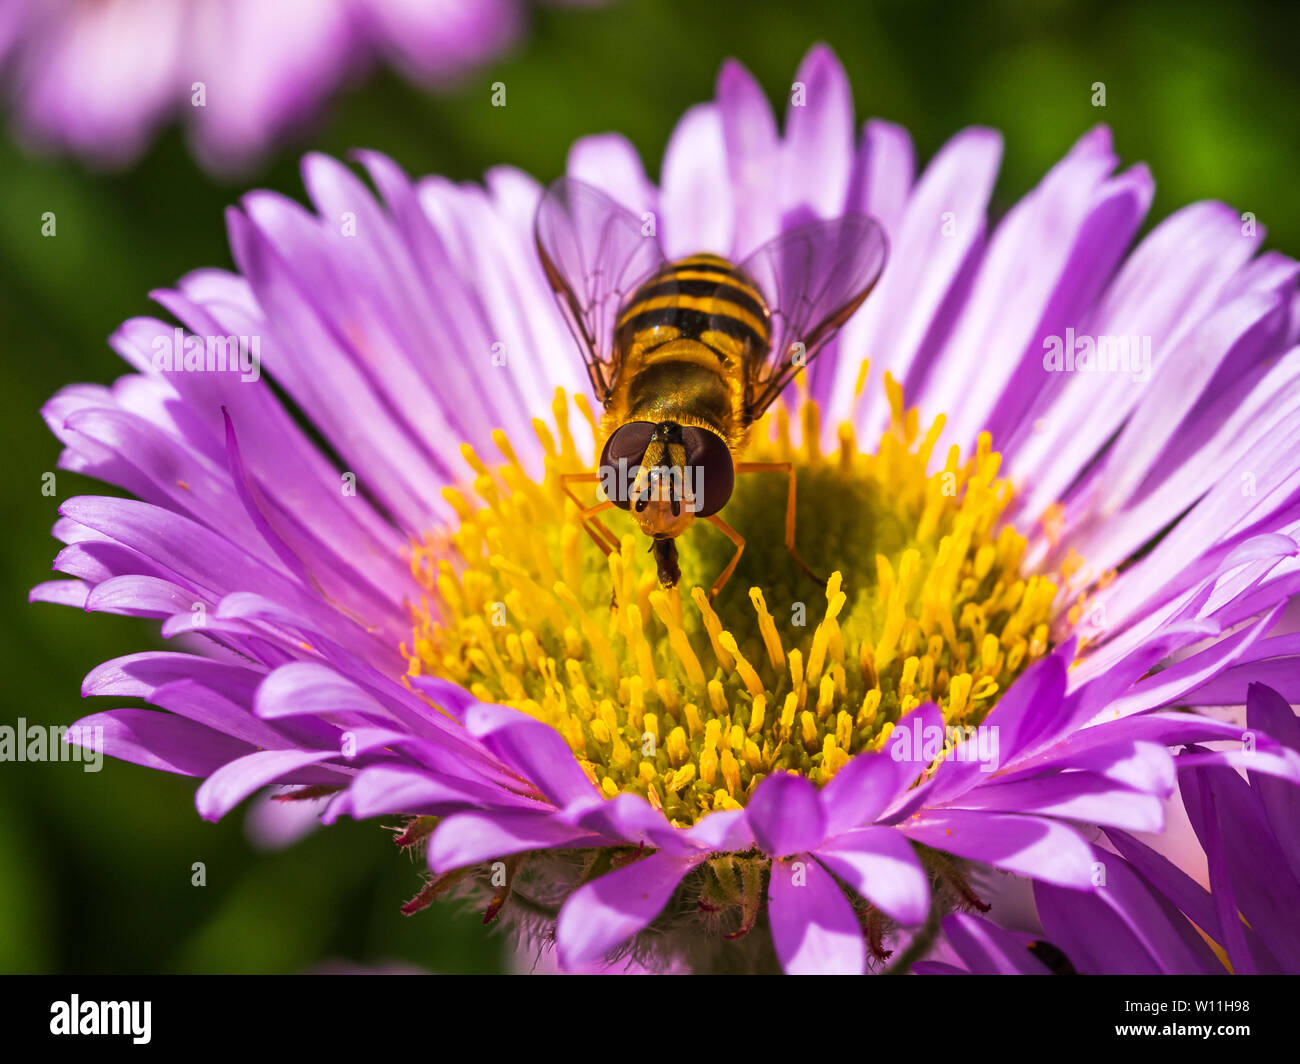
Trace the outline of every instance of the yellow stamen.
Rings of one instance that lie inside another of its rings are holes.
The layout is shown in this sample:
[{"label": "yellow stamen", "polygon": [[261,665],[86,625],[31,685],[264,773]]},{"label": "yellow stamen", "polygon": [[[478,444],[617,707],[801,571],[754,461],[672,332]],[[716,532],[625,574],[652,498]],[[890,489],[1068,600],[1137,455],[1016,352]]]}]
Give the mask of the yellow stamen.
[{"label": "yellow stamen", "polygon": [[[902,713],[933,700],[951,724],[977,725],[1020,672],[1048,651],[1059,580],[1019,570],[1027,541],[1000,518],[1013,495],[987,433],[966,462],[951,448],[939,470],[929,468],[944,420],[923,427],[893,377],[884,378],[892,420],[875,454],[858,453],[851,429],[840,430],[838,454],[823,458],[817,447],[821,414],[810,400],[799,411],[804,444],[791,444],[790,418],[783,405],[754,429],[746,461],[793,461],[799,481],[797,541],[810,564],[832,570],[820,619],[812,615],[814,590],[783,550],[785,483],[779,477],[739,477],[725,517],[748,541],[736,578],[713,603],[705,592],[733,550],[713,529],[694,529],[677,542],[684,576],[681,589],[660,590],[646,544],[627,515],[617,511],[600,516],[620,545],[606,560],[577,522],[577,509],[561,488],[560,473],[583,472],[563,395],[553,403],[553,427],[533,424],[546,461],[544,477],[530,480],[511,441],[500,431],[492,436],[503,463],[495,467],[469,447],[462,450],[470,480],[443,493],[460,524],[412,543],[411,570],[424,592],[411,607],[413,634],[403,647],[410,675],[438,675],[464,685],[481,699],[509,704],[552,725],[564,738],[601,794],[639,793],[677,824],[689,824],[712,810],[742,806],[765,774],[790,770],[823,784],[856,753],[882,748]],[[599,423],[586,401],[576,400],[579,416],[594,430]],[[1083,561],[1071,554],[1064,571],[1079,580]]]}]

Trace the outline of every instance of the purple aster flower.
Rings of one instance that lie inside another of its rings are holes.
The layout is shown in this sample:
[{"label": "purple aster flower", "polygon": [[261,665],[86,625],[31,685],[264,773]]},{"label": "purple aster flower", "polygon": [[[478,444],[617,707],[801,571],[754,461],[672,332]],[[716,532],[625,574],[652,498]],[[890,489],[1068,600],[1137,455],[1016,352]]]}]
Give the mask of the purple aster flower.
[{"label": "purple aster flower", "polygon": [[[1099,832],[1158,833],[1178,783],[1244,768],[1270,790],[1255,806],[1216,790],[1202,820],[1225,911],[1254,904],[1213,841],[1239,816],[1268,817],[1281,844],[1300,764],[1284,702],[1245,731],[1208,710],[1245,703],[1249,682],[1268,679],[1289,699],[1297,646],[1276,625],[1300,582],[1296,262],[1258,249],[1263,236],[1223,204],[1197,204],[1176,213],[1130,249],[1153,193],[1144,167],[1119,172],[1106,129],[1091,131],[989,232],[985,215],[1002,145],[991,129],[961,132],[917,175],[906,132],[874,120],[856,135],[847,80],[832,52],[819,46],[802,63],[783,131],[754,80],[735,62],[723,67],[715,100],[688,111],[671,138],[657,185],[622,137],[590,137],[573,146],[567,172],[634,212],[673,259],[707,251],[735,260],[809,220],[858,213],[878,219],[891,247],[880,285],[749,440],[753,461],[794,463],[800,485],[796,539],[808,562],[833,574],[822,589],[800,572],[785,549],[786,478],[740,477],[725,514],[749,541],[734,579],[714,601],[704,591],[735,549],[709,528],[681,537],[681,588],[664,589],[626,514],[613,514],[609,555],[590,540],[561,475],[591,470],[603,438],[585,372],[533,246],[540,185],[510,168],[490,171],[483,186],[408,179],[384,156],[359,155],[379,197],[337,161],[309,155],[302,170],[314,211],[271,193],[250,193],[227,216],[236,272],[199,270],[154,297],[179,323],[133,318],[111,340],[134,371],[110,387],[72,386],[45,407],[66,467],[119,484],[137,498],[74,498],[61,506],[59,580],[36,588],[33,598],[157,619],[189,649],[135,654],[93,669],[82,693],[147,703],[87,716],[112,756],[199,778],[197,810],[213,820],[271,785],[302,801],[326,798],[324,819],[408,816],[397,842],[426,849],[431,876],[406,910],[445,896],[469,898],[574,969],[633,961],[651,968],[853,972],[925,962],[1009,970],[1054,966],[1051,952],[970,913],[1002,875],[1032,880],[1052,931],[1052,899],[1123,908],[1136,933],[1178,939],[1167,966],[1195,971],[1213,952],[1145,871],[1094,845]],[[1128,970],[1130,936],[1085,955],[1043,936],[1078,969]]]},{"label": "purple aster flower", "polygon": [[131,163],[144,149],[158,125],[179,118],[189,127],[194,154],[209,169],[222,172],[244,170],[269,151],[283,132],[314,116],[328,96],[379,60],[390,62],[415,82],[441,86],[502,54],[519,36],[527,19],[523,0],[448,0],[430,5],[398,0],[173,0],[8,0],[0,13],[0,62],[22,137],[37,144],[71,151],[113,168]]},{"label": "purple aster flower", "polygon": [[1279,693],[1257,682],[1247,693],[1247,744],[1231,744],[1226,765],[1221,754],[1193,745],[1175,759],[1183,803],[1207,859],[1209,890],[1166,857],[1121,829],[1106,830],[1108,849],[1096,848],[1098,866],[1106,871],[1100,890],[1085,895],[1065,892],[1046,884],[1035,885],[1035,898],[1045,933],[1064,949],[1082,972],[1183,973],[1292,973],[1300,969],[1300,937],[1294,915],[1300,905],[1300,866],[1298,862],[1296,788],[1254,764],[1249,739],[1264,728],[1282,744],[1264,758],[1300,754],[1300,728],[1290,704]]}]

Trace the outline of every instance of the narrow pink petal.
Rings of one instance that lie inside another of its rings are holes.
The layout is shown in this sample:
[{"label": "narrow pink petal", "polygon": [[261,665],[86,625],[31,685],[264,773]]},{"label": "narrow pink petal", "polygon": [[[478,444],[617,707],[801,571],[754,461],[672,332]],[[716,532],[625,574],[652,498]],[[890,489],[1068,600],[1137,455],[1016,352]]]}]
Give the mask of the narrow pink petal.
[{"label": "narrow pink petal", "polygon": [[490,750],[512,767],[556,805],[566,805],[596,793],[593,785],[580,766],[565,741],[555,729],[519,711],[500,705],[477,704],[466,713],[466,725],[471,735],[483,741]]},{"label": "narrow pink petal", "polygon": [[912,839],[939,850],[986,863],[1029,877],[1076,889],[1092,889],[1092,856],[1088,846],[1077,832],[1063,824],[1048,819],[957,810],[926,812],[899,825],[897,829]]},{"label": "narrow pink petal", "polygon": [[816,851],[815,856],[833,872],[889,916],[905,925],[917,924],[925,918],[931,904],[928,878],[912,846],[906,838],[893,828],[861,828],[827,840]]},{"label": "narrow pink petal", "polygon": [[[893,740],[879,752],[858,754],[840,769],[820,793],[827,818],[827,834],[832,835],[870,823],[907,791],[910,786],[934,758],[924,758],[925,740],[899,744]],[[926,703],[898,722],[895,732],[900,740],[906,735],[930,736],[937,727],[943,735],[944,720],[934,703]]]},{"label": "narrow pink petal", "polygon": [[791,859],[773,861],[768,890],[768,911],[774,945],[786,974],[829,974],[862,975],[866,968],[866,945],[857,916],[833,878],[807,853]]},{"label": "narrow pink petal", "polygon": [[556,940],[561,966],[568,970],[596,961],[622,944],[653,921],[666,905],[683,876],[701,861],[702,857],[681,858],[665,854],[654,854],[615,871],[607,873],[584,885],[566,901],[560,913],[556,929]]},{"label": "narrow pink petal", "polygon": [[811,782],[804,777],[782,772],[768,777],[759,784],[746,807],[750,828],[759,847],[770,856],[780,857],[814,848],[825,838],[827,821],[820,797]]},{"label": "narrow pink petal", "polygon": [[428,855],[430,868],[438,873],[535,849],[564,848],[607,845],[616,842],[559,821],[553,813],[511,812],[466,812],[453,815],[440,824],[430,841]]},{"label": "narrow pink petal", "polygon": [[309,751],[284,749],[257,751],[226,764],[210,775],[196,792],[195,803],[200,815],[206,820],[216,820],[257,790],[272,783],[332,783],[345,786],[351,776],[341,771],[318,768],[320,762],[341,756],[337,751]]}]

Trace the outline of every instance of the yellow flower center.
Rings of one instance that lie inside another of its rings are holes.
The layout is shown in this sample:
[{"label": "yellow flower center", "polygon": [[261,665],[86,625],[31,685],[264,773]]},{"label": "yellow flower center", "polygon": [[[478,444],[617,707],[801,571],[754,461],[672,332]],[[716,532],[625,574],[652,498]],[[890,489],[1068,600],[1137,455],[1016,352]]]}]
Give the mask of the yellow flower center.
[{"label": "yellow flower center", "polygon": [[[413,610],[413,638],[403,649],[412,675],[434,674],[466,686],[480,700],[514,706],[557,728],[602,793],[638,792],[682,826],[714,809],[742,806],[763,777],[792,770],[823,784],[854,754],[883,746],[898,718],[924,701],[937,702],[950,726],[976,726],[1019,673],[1047,651],[1056,583],[1019,572],[1026,539],[999,519],[1013,494],[986,433],[967,462],[952,447],[937,472],[927,473],[944,418],[921,433],[916,409],[904,410],[901,388],[886,375],[892,418],[875,453],[861,453],[847,424],[834,453],[820,453],[817,406],[804,401],[802,445],[793,446],[784,405],[756,425],[745,461],[793,463],[797,482],[796,546],[813,570],[833,574],[822,588],[799,570],[783,546],[788,480],[778,472],[741,475],[722,517],[747,540],[734,577],[711,604],[706,592],[735,550],[721,532],[699,522],[678,540],[683,576],[677,590],[660,590],[648,541],[621,510],[599,516],[622,543],[608,558],[584,532],[559,476],[589,470],[573,443],[564,393],[553,403],[557,432],[533,422],[546,454],[543,480],[529,479],[503,432],[493,437],[505,460],[492,468],[468,447],[462,449],[477,474],[471,489],[444,492],[461,520],[456,531],[432,534],[413,546],[412,570],[428,594]],[[578,410],[596,427],[590,406],[577,396]]]}]

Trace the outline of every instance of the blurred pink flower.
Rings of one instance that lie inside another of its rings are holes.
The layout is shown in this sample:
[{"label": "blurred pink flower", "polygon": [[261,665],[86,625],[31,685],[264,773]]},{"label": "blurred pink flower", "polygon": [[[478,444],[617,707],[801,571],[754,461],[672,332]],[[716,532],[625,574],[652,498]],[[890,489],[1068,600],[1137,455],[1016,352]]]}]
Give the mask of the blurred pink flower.
[{"label": "blurred pink flower", "polygon": [[498,56],[518,39],[526,23],[526,0],[100,0],[0,0],[0,68],[22,140],[46,149],[71,151],[107,168],[127,166],[142,153],[160,125],[175,119],[187,125],[193,153],[207,170],[224,173],[246,171],[272,149],[283,132],[314,116],[330,94],[384,60],[413,80],[431,86],[444,85]]}]

